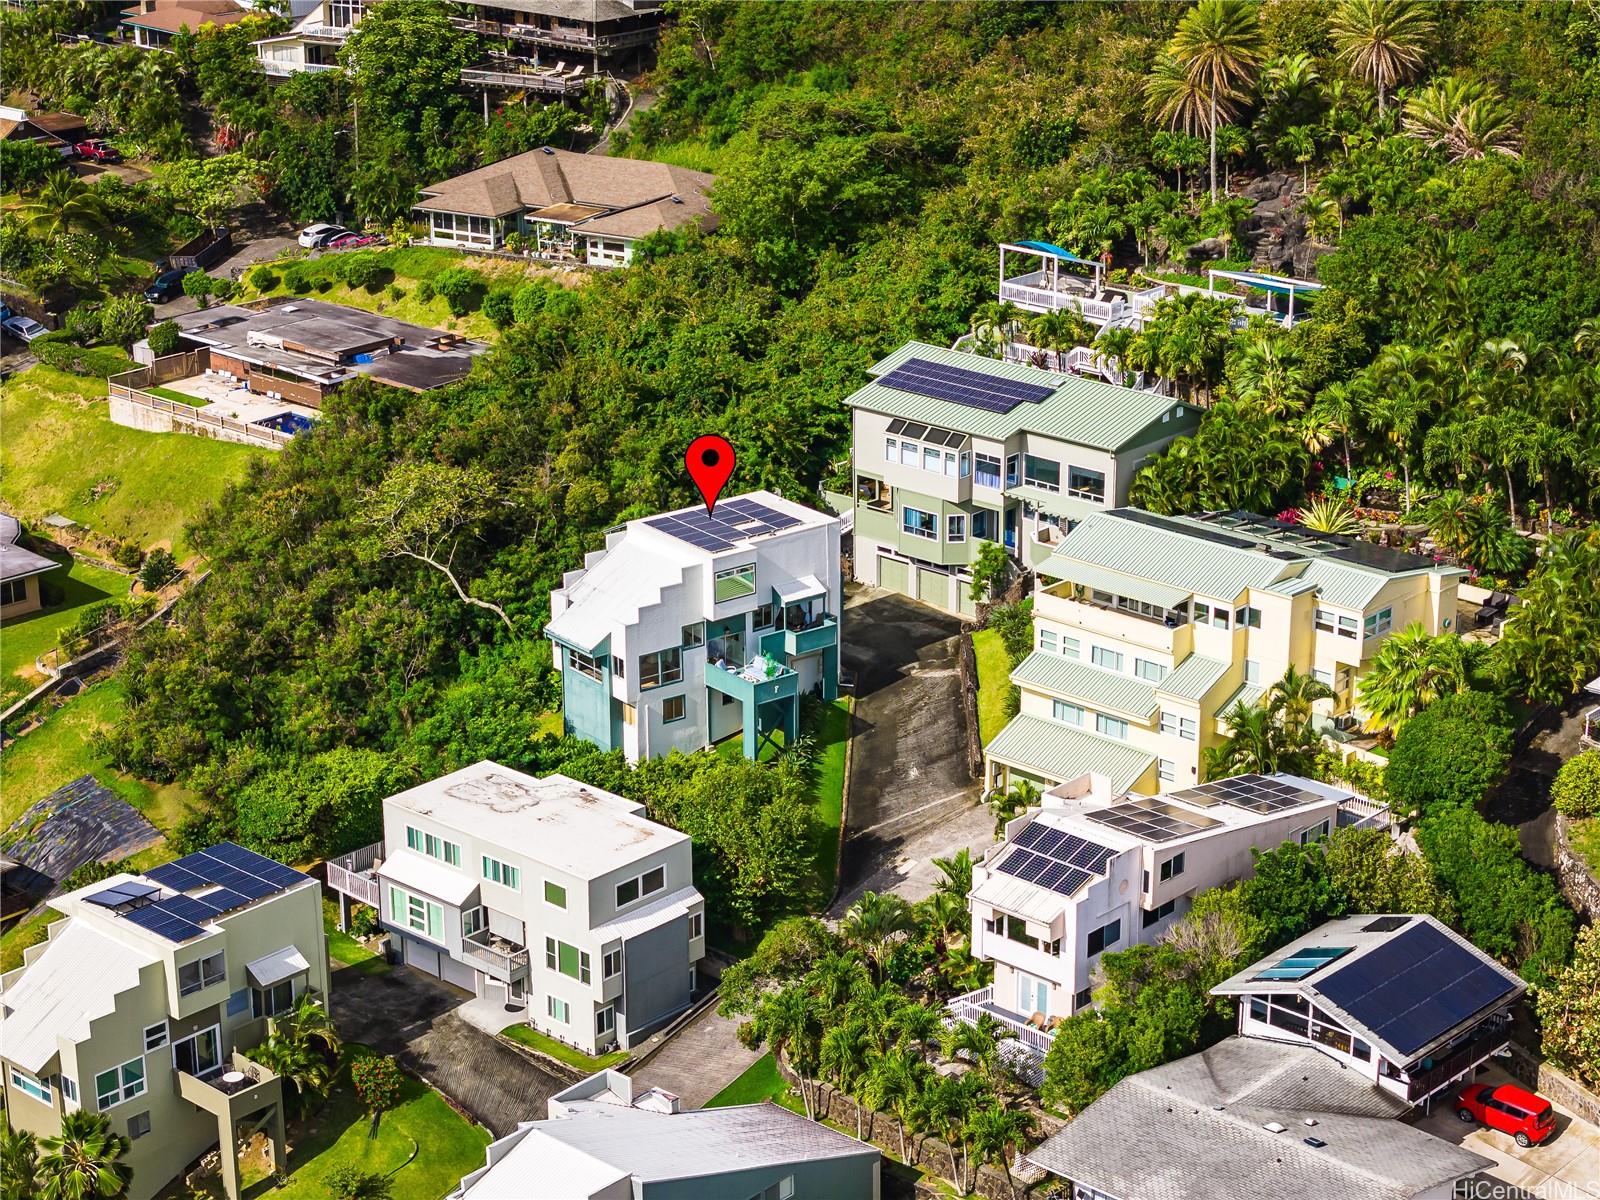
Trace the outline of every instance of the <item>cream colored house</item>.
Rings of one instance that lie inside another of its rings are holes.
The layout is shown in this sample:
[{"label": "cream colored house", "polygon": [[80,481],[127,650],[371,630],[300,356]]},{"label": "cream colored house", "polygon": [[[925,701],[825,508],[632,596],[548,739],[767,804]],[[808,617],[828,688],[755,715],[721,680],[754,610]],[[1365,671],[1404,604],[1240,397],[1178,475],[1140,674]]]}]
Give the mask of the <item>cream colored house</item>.
[{"label": "cream colored house", "polygon": [[45,573],[60,568],[62,564],[27,549],[19,544],[23,530],[17,519],[0,512],[0,622],[39,611],[43,606],[41,587],[42,577]]},{"label": "cream colored house", "polygon": [[318,881],[229,842],[134,875],[123,873],[50,901],[64,916],[50,926],[48,940],[25,951],[23,966],[0,977],[0,1057],[9,1124],[45,1136],[59,1132],[62,1114],[80,1108],[107,1115],[114,1131],[131,1139],[125,1160],[133,1170],[128,1200],[149,1200],[219,1144],[222,1179],[230,1200],[240,1197],[236,1142],[257,1130],[271,1138],[275,1164],[285,1165],[283,1081],[247,1054],[267,1036],[269,1017],[288,1009],[307,990],[327,1003],[329,976]]},{"label": "cream colored house", "polygon": [[986,747],[988,785],[1002,789],[1021,777],[1049,785],[1095,770],[1110,776],[1113,788],[1154,792],[1198,783],[1202,751],[1228,736],[1222,714],[1239,702],[1253,704],[1292,666],[1326,684],[1336,695],[1315,705],[1319,724],[1350,724],[1360,715],[1356,686],[1386,637],[1416,622],[1435,635],[1453,630],[1461,570],[1353,538],[1324,535],[1245,513],[1167,518],[1127,507],[1092,515],[1076,527],[1040,566],[1034,605],[1034,650],[1011,674],[1021,693],[1020,713]]}]

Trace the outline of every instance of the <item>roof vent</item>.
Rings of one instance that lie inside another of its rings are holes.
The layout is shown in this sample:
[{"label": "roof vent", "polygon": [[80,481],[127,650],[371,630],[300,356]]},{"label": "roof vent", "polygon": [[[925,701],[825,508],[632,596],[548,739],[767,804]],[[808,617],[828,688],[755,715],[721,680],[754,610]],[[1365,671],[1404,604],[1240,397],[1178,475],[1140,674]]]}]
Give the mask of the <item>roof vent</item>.
[{"label": "roof vent", "polygon": [[1266,1131],[1274,1133],[1279,1133],[1287,1131],[1285,1126],[1275,1121],[1271,1121],[1266,1123],[1262,1126]]},{"label": "roof vent", "polygon": [[1316,1137],[1306,1137],[1303,1141],[1308,1146],[1314,1148],[1323,1148],[1328,1144],[1323,1140]]},{"label": "roof vent", "polygon": [[681,197],[674,195],[670,197],[672,204],[682,205],[684,202]]},{"label": "roof vent", "polygon": [[1221,1104],[1217,1104],[1212,1106],[1213,1111],[1225,1111],[1225,1106]]},{"label": "roof vent", "polygon": [[1303,1123],[1308,1127],[1313,1127],[1317,1126],[1319,1122],[1316,1118],[1306,1118]]},{"label": "roof vent", "polygon": [[543,154],[553,156],[554,151],[550,146],[545,146],[540,148]]}]

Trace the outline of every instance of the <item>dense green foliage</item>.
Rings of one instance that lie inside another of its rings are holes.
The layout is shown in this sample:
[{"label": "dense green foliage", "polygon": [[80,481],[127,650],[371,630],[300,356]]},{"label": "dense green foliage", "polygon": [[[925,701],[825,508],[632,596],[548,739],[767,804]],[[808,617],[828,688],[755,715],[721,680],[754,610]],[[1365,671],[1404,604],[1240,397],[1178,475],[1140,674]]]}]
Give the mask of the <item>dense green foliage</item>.
[{"label": "dense green foliage", "polygon": [[1479,806],[1503,776],[1510,759],[1513,721],[1503,702],[1488,693],[1467,691],[1442,697],[1403,727],[1395,742],[1384,777],[1389,797],[1398,812],[1427,814],[1444,805]]},{"label": "dense green foliage", "polygon": [[1579,819],[1600,816],[1600,750],[1587,750],[1564,763],[1557,773],[1551,791],[1553,807],[1570,818]]}]

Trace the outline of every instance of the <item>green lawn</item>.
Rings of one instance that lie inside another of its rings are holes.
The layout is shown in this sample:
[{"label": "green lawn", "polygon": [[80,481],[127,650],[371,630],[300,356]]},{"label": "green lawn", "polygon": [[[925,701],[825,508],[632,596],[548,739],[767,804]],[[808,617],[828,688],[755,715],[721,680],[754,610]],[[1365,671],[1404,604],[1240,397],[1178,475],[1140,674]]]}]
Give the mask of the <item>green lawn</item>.
[{"label": "green lawn", "polygon": [[[492,1138],[488,1131],[465,1120],[428,1086],[406,1075],[400,1105],[382,1114],[375,1134],[369,1136],[370,1118],[353,1091],[347,1070],[341,1070],[322,1109],[290,1128],[289,1176],[284,1186],[275,1189],[260,1169],[246,1173],[246,1196],[284,1200],[326,1200],[332,1193],[326,1181],[330,1172],[343,1165],[389,1176],[391,1200],[438,1200],[458,1186],[461,1176],[485,1166],[484,1149]],[[347,1052],[363,1049],[346,1043]]]},{"label": "green lawn", "polygon": [[156,385],[150,385],[141,389],[151,394],[161,398],[191,407],[203,407],[207,402],[197,397],[172,389]]},{"label": "green lawn", "polygon": [[57,511],[102,534],[137,542],[141,547],[168,546],[181,562],[193,552],[182,530],[233,481],[241,477],[250,462],[275,452],[188,435],[148,433],[112,424],[107,411],[104,381],[86,379],[37,365],[8,381],[0,390],[0,425],[6,432],[0,447],[0,507],[30,522]]},{"label": "green lawn", "polygon": [[337,930],[337,902],[324,897],[323,904],[325,933],[329,956],[333,961],[344,964],[364,974],[380,974],[389,970],[389,964],[379,955],[348,934]]},{"label": "green lawn", "polygon": [[35,669],[35,660],[56,647],[61,630],[75,623],[81,609],[95,603],[128,595],[132,584],[132,576],[105,569],[73,558],[69,569],[49,572],[39,580],[49,593],[58,590],[64,594],[64,600],[34,613],[8,621],[0,638],[0,705],[8,705],[42,683],[45,677]]},{"label": "green lawn", "polygon": [[[35,801],[87,772],[145,814],[163,833],[175,827],[194,794],[175,784],[153,784],[118,772],[91,749],[90,740],[95,731],[109,726],[119,717],[125,698],[120,680],[109,679],[95,684],[53,712],[41,726],[25,734],[0,753],[0,827],[7,826]],[[167,854],[160,848],[134,859],[140,866],[151,865]]]},{"label": "green lawn", "polygon": [[23,963],[23,953],[27,948],[45,940],[50,922],[60,919],[62,914],[50,908],[46,908],[31,918],[18,922],[0,936],[0,974],[19,968]]},{"label": "green lawn", "polygon": [[1009,683],[1009,659],[999,632],[991,629],[976,630],[972,635],[979,683],[978,708],[980,739],[985,746],[1006,725],[1005,704]]},{"label": "green lawn", "polygon": [[824,894],[831,895],[834,887],[838,856],[838,841],[842,815],[847,749],[850,734],[852,698],[840,697],[826,707],[819,729],[821,748],[817,765],[816,795],[818,826],[814,855]]},{"label": "green lawn", "polygon": [[780,1076],[773,1054],[767,1052],[704,1106],[708,1108],[761,1103],[769,1099],[796,1112],[804,1112],[803,1104]]},{"label": "green lawn", "polygon": [[596,1057],[587,1055],[576,1049],[546,1036],[526,1024],[513,1024],[502,1030],[502,1035],[559,1061],[589,1073],[594,1073],[622,1062],[631,1057],[628,1051],[620,1050]]},{"label": "green lawn", "polygon": [[1585,819],[1570,821],[1568,827],[1570,841],[1574,849],[1586,862],[1591,874],[1600,877],[1600,816]]}]

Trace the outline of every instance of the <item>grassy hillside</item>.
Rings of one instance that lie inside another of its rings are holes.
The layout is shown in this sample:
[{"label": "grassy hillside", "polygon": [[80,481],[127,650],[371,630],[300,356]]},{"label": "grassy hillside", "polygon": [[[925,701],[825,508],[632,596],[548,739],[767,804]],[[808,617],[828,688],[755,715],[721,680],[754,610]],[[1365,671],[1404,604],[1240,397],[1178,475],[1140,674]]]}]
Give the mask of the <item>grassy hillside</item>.
[{"label": "grassy hillside", "polygon": [[6,431],[0,451],[0,506],[30,523],[57,511],[102,534],[138,542],[142,547],[169,545],[181,561],[193,552],[182,531],[232,481],[242,476],[251,460],[274,452],[183,435],[146,433],[113,424],[108,417],[102,380],[83,378],[38,365],[8,381],[0,391],[0,424]]},{"label": "grassy hillside", "polygon": [[61,632],[76,623],[84,607],[128,595],[133,577],[74,559],[69,569],[48,574],[45,579],[65,596],[61,603],[35,613],[8,621],[0,645],[0,703],[8,704],[44,681],[35,668],[35,660],[57,646]]}]

